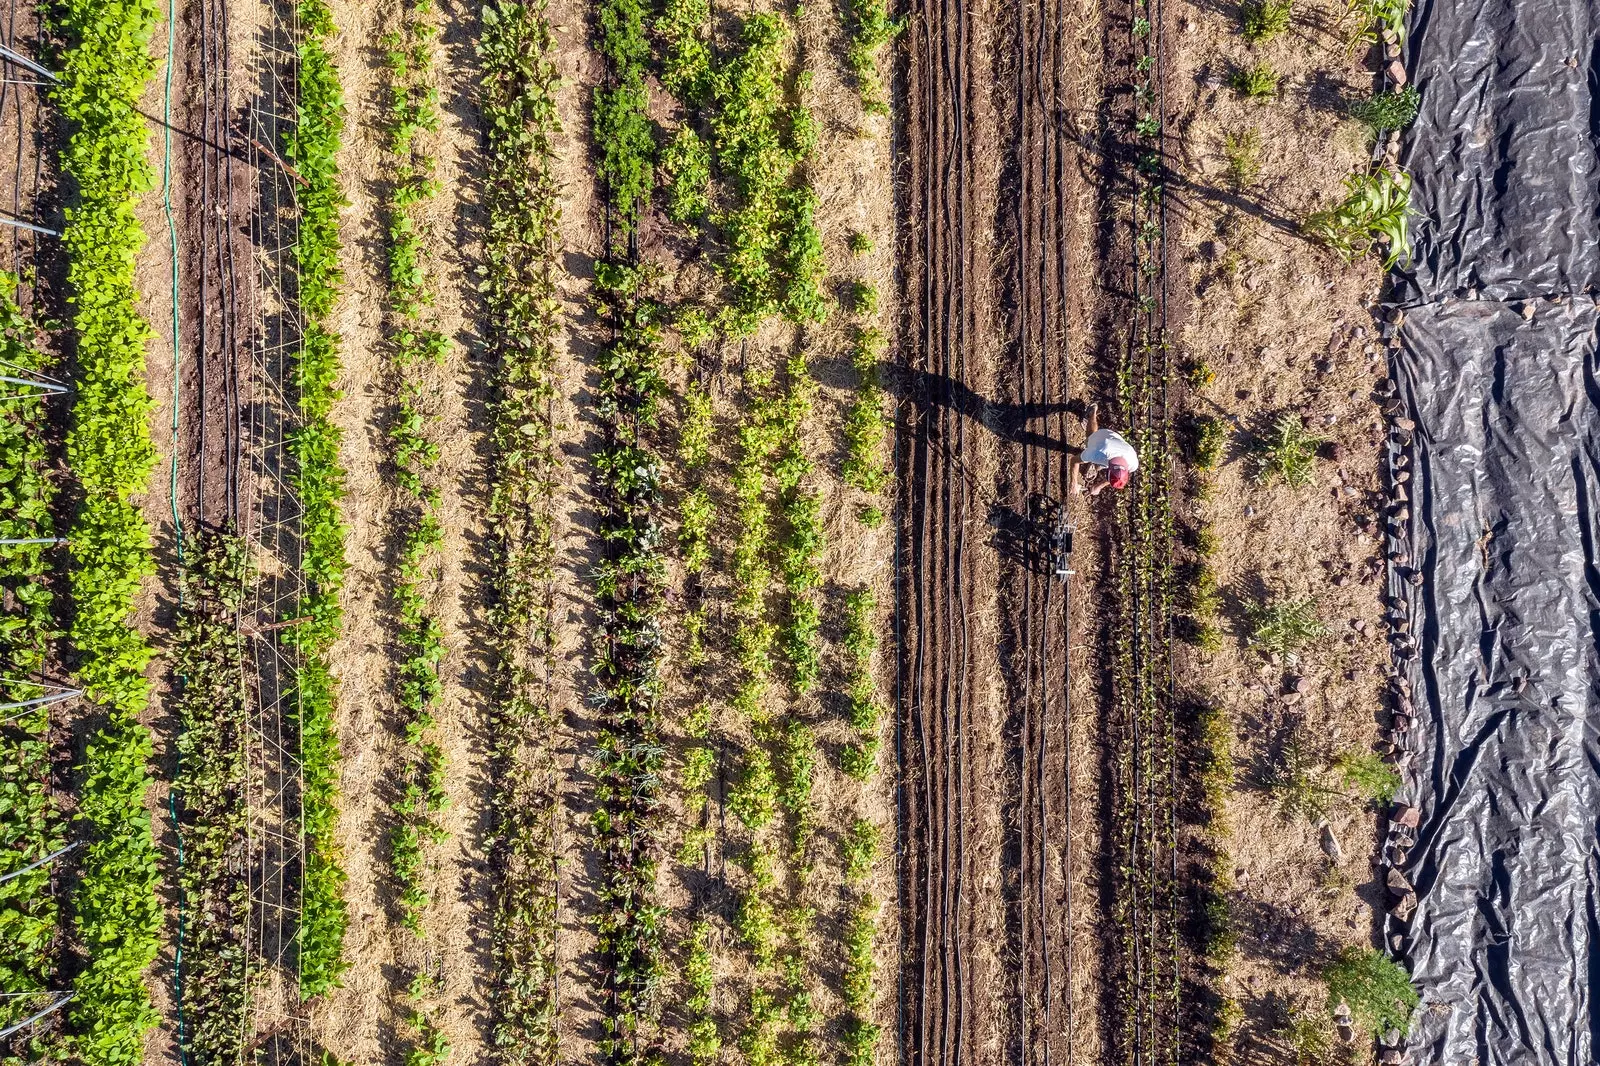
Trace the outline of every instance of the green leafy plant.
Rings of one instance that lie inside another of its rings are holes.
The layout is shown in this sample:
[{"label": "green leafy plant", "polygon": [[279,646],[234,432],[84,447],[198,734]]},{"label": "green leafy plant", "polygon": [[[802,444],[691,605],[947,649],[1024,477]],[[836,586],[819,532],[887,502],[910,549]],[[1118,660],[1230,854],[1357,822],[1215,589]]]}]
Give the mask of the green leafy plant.
[{"label": "green leafy plant", "polygon": [[890,18],[888,0],[851,0],[848,4],[848,32],[847,61],[854,74],[864,109],[869,113],[888,114],[888,102],[878,68],[879,56],[883,48],[894,40],[905,28],[906,20]]},{"label": "green leafy plant", "polygon": [[1302,488],[1314,482],[1317,451],[1323,440],[1309,433],[1299,415],[1286,413],[1275,420],[1269,432],[1258,441],[1254,448],[1257,480],[1265,482],[1277,479],[1292,488]]},{"label": "green leafy plant", "polygon": [[1243,37],[1252,44],[1264,43],[1284,33],[1290,27],[1292,16],[1292,0],[1245,0],[1241,5],[1241,27]]},{"label": "green leafy plant", "polygon": [[1327,636],[1327,628],[1318,615],[1318,606],[1314,597],[1273,596],[1268,600],[1251,604],[1247,610],[1250,627],[1249,642],[1263,652],[1290,660],[1299,652]]},{"label": "green leafy plant", "polygon": [[874,249],[874,243],[867,234],[859,232],[852,232],[848,239],[848,247],[853,256],[863,256],[871,253]]},{"label": "green leafy plant", "polygon": [[722,1045],[713,1011],[715,982],[710,923],[703,918],[692,925],[690,947],[684,975],[687,992],[684,1004],[689,1016],[688,1033],[688,1052],[692,1066],[713,1066],[718,1060]]},{"label": "green leafy plant", "polygon": [[205,1061],[230,1061],[242,1054],[243,1036],[237,1022],[244,1012],[248,965],[249,882],[234,857],[247,829],[245,740],[248,727],[245,675],[246,649],[238,615],[255,580],[246,542],[233,535],[205,529],[187,541],[179,578],[179,605],[172,659],[174,701],[182,730],[177,740],[179,774],[174,782],[174,806],[185,858],[178,877],[186,920],[183,928],[185,1045],[189,1054]]},{"label": "green leafy plant", "polygon": [[553,41],[544,3],[497,0],[480,8],[478,106],[487,138],[484,155],[484,264],[480,285],[494,374],[491,433],[493,478],[488,510],[493,521],[492,692],[486,711],[490,792],[486,806],[494,818],[490,864],[502,873],[493,881],[489,906],[493,967],[493,1042],[512,1059],[549,1064],[557,1059],[556,964],[557,888],[553,832],[559,799],[554,736],[557,719],[547,683],[554,606],[548,592],[554,559],[554,472],[558,464],[549,417],[556,339],[562,322],[553,266],[557,254],[560,207],[553,143],[561,128],[554,103],[558,78],[553,61]]},{"label": "green leafy plant", "polygon": [[[12,397],[0,406],[0,540],[36,542],[0,544],[0,661],[0,693],[8,704],[46,698],[50,691],[32,680],[42,676],[58,632],[54,611],[55,555],[45,541],[55,536],[54,504],[60,487],[47,447],[52,434],[50,404],[61,402],[40,391],[12,385]],[[50,710],[46,704],[12,710],[0,735],[0,867],[12,874],[0,889],[0,985],[14,993],[6,1023],[19,1021],[30,994],[50,990],[57,965],[56,944],[60,912],[50,863],[25,869],[64,847],[65,820],[51,798]],[[39,332],[17,303],[19,278],[0,271],[0,357],[9,375],[35,379],[51,370],[54,361],[39,342]]]},{"label": "green leafy plant", "polygon": [[1280,76],[1269,64],[1260,63],[1249,67],[1238,68],[1229,74],[1228,84],[1238,95],[1249,99],[1264,100],[1278,95]]},{"label": "green leafy plant", "polygon": [[338,460],[342,434],[331,418],[340,364],[338,336],[329,325],[342,278],[339,262],[339,213],[345,202],[336,161],[343,126],[344,108],[339,78],[327,43],[336,31],[324,0],[299,0],[298,14],[304,35],[299,47],[297,120],[284,152],[304,181],[297,194],[301,212],[295,250],[304,327],[295,378],[299,424],[289,440],[295,468],[290,481],[302,505],[302,566],[308,587],[295,612],[307,620],[288,631],[303,660],[296,682],[303,790],[302,805],[306,843],[299,950],[301,995],[309,999],[336,987],[345,964],[342,955],[347,915],[343,892],[345,877],[333,834],[336,819],[339,751],[333,722],[335,698],[329,651],[343,629],[339,595],[346,569],[341,505],[346,478]]},{"label": "green leafy plant", "polygon": [[143,581],[153,570],[150,533],[139,500],[147,492],[155,455],[147,428],[151,404],[145,385],[145,347],[151,331],[139,314],[134,265],[144,237],[134,208],[153,184],[146,158],[148,128],[137,108],[155,68],[149,45],[160,16],[154,4],[132,0],[63,0],[45,12],[64,44],[51,97],[69,132],[61,157],[61,168],[77,189],[62,238],[76,346],[77,370],[65,450],[81,501],[67,531],[70,547],[66,588],[72,606],[68,638],[78,657],[78,679],[94,709],[77,775],[82,781],[75,818],[88,845],[81,850],[81,877],[73,894],[71,938],[85,953],[70,1013],[73,1055],[90,1066],[110,1066],[139,1060],[146,1034],[157,1020],[143,976],[155,957],[164,912],[156,894],[157,854],[145,801],[150,782],[151,735],[141,721],[151,694],[145,672],[153,652],[133,621]]},{"label": "green leafy plant", "polygon": [[707,213],[710,207],[711,154],[709,146],[689,127],[681,127],[662,152],[661,169],[667,193],[667,215],[675,222],[688,223],[698,219]]},{"label": "green leafy plant", "polygon": [[852,363],[860,379],[856,395],[846,412],[844,427],[846,450],[842,473],[846,483],[864,492],[875,493],[882,491],[890,478],[883,453],[888,427],[883,411],[883,391],[880,378],[880,369],[886,343],[883,333],[872,326],[857,331],[852,354]]},{"label": "green leafy plant", "polygon": [[1345,947],[1324,970],[1323,976],[1328,986],[1328,1001],[1330,1009],[1342,1001],[1350,1007],[1352,1019],[1368,1033],[1381,1033],[1393,1028],[1406,1033],[1420,999],[1405,970],[1382,953],[1369,948]]},{"label": "green leafy plant", "polygon": [[1411,176],[1404,171],[1384,166],[1345,178],[1345,198],[1333,207],[1309,215],[1301,227],[1307,235],[1331,248],[1347,261],[1369,253],[1380,247],[1384,248],[1383,269],[1388,270],[1410,258],[1410,206]]},{"label": "green leafy plant", "polygon": [[1355,27],[1351,39],[1352,53],[1364,44],[1375,44],[1386,32],[1398,46],[1405,42],[1406,18],[1412,0],[1349,0],[1345,18],[1354,18]]},{"label": "green leafy plant", "polygon": [[1415,86],[1409,84],[1397,90],[1386,90],[1351,106],[1351,115],[1365,125],[1375,134],[1404,128],[1414,121],[1419,110],[1420,96]]}]

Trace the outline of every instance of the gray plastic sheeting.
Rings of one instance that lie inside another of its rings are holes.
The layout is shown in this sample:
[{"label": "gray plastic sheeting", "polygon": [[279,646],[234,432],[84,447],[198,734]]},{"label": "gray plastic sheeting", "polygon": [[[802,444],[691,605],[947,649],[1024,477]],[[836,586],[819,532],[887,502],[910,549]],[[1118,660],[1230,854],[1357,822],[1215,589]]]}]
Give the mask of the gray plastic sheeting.
[{"label": "gray plastic sheeting", "polygon": [[1421,898],[1407,946],[1424,1009],[1412,1034],[1421,1060],[1439,1063],[1594,1063],[1590,985],[1598,955],[1596,818],[1600,816],[1596,620],[1600,607],[1600,579],[1593,562],[1600,535],[1600,384],[1596,375],[1597,312],[1591,299],[1540,308],[1532,325],[1506,303],[1453,301],[1411,310],[1402,333],[1406,345],[1397,360],[1398,383],[1416,411],[1414,549],[1426,575],[1418,597],[1422,670],[1414,677],[1419,743],[1415,774],[1424,820],[1406,869]]},{"label": "gray plastic sheeting", "polygon": [[1412,1032],[1413,1061],[1438,1064],[1594,1064],[1600,1051],[1600,656],[1596,638],[1600,607],[1600,374],[1595,361],[1600,317],[1590,294],[1600,279],[1600,13],[1572,0],[1418,0],[1408,46],[1410,69],[1424,100],[1402,160],[1415,177],[1413,204],[1421,214],[1414,267],[1396,289],[1408,307],[1393,370],[1416,422],[1410,552],[1426,580],[1394,587],[1409,597],[1421,644],[1410,671],[1418,716],[1411,792],[1424,817],[1404,870],[1420,896],[1410,927],[1394,921],[1424,1003]]}]

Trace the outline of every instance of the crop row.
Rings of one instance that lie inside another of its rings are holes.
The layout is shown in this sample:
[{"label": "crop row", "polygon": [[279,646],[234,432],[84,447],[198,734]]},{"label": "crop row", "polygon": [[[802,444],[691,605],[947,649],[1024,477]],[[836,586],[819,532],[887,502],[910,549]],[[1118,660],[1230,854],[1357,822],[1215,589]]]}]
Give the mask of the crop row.
[{"label": "crop row", "polygon": [[433,707],[441,690],[439,667],[443,654],[443,633],[430,605],[430,557],[441,540],[437,491],[428,485],[428,474],[440,453],[428,430],[438,403],[426,385],[425,367],[443,362],[449,342],[432,320],[436,296],[430,273],[424,210],[438,191],[434,160],[420,137],[439,128],[437,90],[432,83],[436,28],[429,20],[433,0],[411,0],[402,9],[400,27],[380,39],[385,54],[388,100],[386,129],[393,167],[382,207],[387,219],[387,264],[390,370],[398,388],[388,436],[394,476],[404,500],[395,517],[399,543],[398,572],[393,594],[398,626],[397,710],[408,752],[399,798],[394,801],[390,861],[404,925],[418,935],[430,897],[424,881],[425,848],[444,839],[438,816],[444,805],[444,762],[441,748],[430,735],[434,725]]},{"label": "crop row", "polygon": [[[47,857],[61,847],[65,828],[50,799],[49,706],[41,704],[10,712],[0,734],[0,872],[11,873]],[[0,544],[0,594],[10,608],[0,623],[0,677],[5,678],[4,701],[12,704],[47,698],[47,689],[31,680],[43,676],[56,634],[48,545],[41,543]],[[22,393],[0,405],[0,539],[9,541],[48,540],[55,534],[51,508],[59,487],[50,466],[47,448],[50,397],[41,390],[13,389]],[[56,927],[60,915],[48,863],[0,885],[0,986],[16,994],[47,991],[56,968]],[[0,357],[12,375],[24,378],[47,372],[53,363],[16,301],[17,276],[0,272]],[[19,1012],[6,1010],[7,1022]]]},{"label": "crop row", "polygon": [[599,533],[606,549],[593,577],[602,624],[594,642],[592,703],[599,723],[593,766],[595,807],[593,824],[601,874],[596,927],[604,1016],[601,1052],[606,1061],[637,1066],[656,1057],[661,1009],[658,991],[663,976],[662,909],[656,895],[661,833],[661,777],[665,762],[660,716],[663,634],[660,619],[665,581],[662,468],[652,443],[661,402],[666,393],[659,307],[651,293],[660,271],[639,259],[632,236],[647,205],[653,177],[654,142],[644,78],[651,50],[640,0],[603,0],[598,9],[598,49],[608,62],[608,84],[596,89],[593,116],[598,172],[605,197],[609,240],[595,277],[595,306],[611,337],[598,358],[595,412],[604,423],[602,443],[590,461],[596,489]]},{"label": "crop row", "polygon": [[153,651],[131,621],[143,579],[153,571],[151,536],[139,506],[155,460],[147,422],[151,404],[143,379],[149,327],[136,310],[135,258],[144,238],[134,210],[138,196],[153,186],[146,155],[148,131],[138,106],[154,67],[149,44],[160,15],[153,0],[71,0],[53,7],[54,28],[65,41],[53,97],[70,131],[61,164],[78,191],[63,234],[78,366],[65,451],[82,500],[69,528],[71,621],[68,636],[79,658],[80,684],[103,717],[84,748],[77,816],[89,840],[72,903],[74,937],[86,960],[71,1010],[76,1055],[89,1064],[135,1062],[155,1017],[143,974],[155,957],[162,916],[156,894],[157,856],[145,802],[153,740],[140,721],[151,693],[144,673]]},{"label": "crop row", "polygon": [[480,111],[487,134],[484,210],[487,221],[481,291],[495,366],[492,424],[494,485],[488,508],[497,532],[494,601],[495,696],[488,715],[494,824],[489,856],[496,867],[492,908],[495,1019],[494,1042],[504,1063],[553,1063],[557,1060],[555,931],[557,919],[556,820],[559,812],[553,734],[557,721],[550,694],[555,452],[553,439],[554,345],[561,324],[553,270],[558,248],[559,207],[552,144],[559,131],[552,35],[542,0],[522,3],[499,0],[482,8]]},{"label": "crop row", "polygon": [[341,504],[346,480],[338,455],[343,435],[331,419],[340,365],[339,338],[329,321],[341,283],[339,213],[345,202],[336,161],[344,120],[343,90],[328,45],[336,29],[326,0],[299,0],[297,12],[304,35],[298,47],[298,118],[284,151],[302,180],[298,188],[299,226],[295,252],[303,330],[295,383],[298,395],[298,424],[288,442],[294,466],[290,481],[302,508],[302,569],[307,586],[296,615],[305,620],[289,632],[301,659],[296,684],[303,795],[304,850],[299,947],[300,992],[306,999],[335,988],[344,969],[343,944],[347,921],[342,860],[333,837],[337,808],[339,747],[334,722],[335,694],[328,653],[343,628],[339,594],[347,567]]},{"label": "crop row", "polygon": [[185,543],[179,578],[179,605],[171,663],[179,724],[177,771],[173,787],[182,845],[179,873],[182,1019],[179,1041],[186,1052],[200,1062],[236,1061],[244,1051],[242,1030],[248,974],[246,930],[249,916],[249,888],[242,854],[247,828],[246,696],[244,686],[246,653],[240,611],[254,577],[247,543],[230,533],[204,529]]}]

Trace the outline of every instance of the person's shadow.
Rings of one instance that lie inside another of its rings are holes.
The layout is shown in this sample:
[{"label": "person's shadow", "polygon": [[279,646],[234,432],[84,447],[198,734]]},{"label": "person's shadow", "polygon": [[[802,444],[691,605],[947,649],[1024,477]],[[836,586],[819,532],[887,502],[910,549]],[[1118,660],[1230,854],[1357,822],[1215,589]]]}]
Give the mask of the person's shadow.
[{"label": "person's shadow", "polygon": [[[982,425],[1003,440],[1056,452],[1068,452],[1070,443],[1065,437],[1069,415],[1081,417],[1084,410],[1081,401],[1009,403],[984,397],[963,383],[944,375],[901,367],[886,368],[883,373],[884,387],[895,396],[921,410],[936,407],[948,408]],[[925,424],[936,440],[939,432],[937,420],[929,419]],[[1075,448],[1083,443],[1079,441],[1070,447]]]}]

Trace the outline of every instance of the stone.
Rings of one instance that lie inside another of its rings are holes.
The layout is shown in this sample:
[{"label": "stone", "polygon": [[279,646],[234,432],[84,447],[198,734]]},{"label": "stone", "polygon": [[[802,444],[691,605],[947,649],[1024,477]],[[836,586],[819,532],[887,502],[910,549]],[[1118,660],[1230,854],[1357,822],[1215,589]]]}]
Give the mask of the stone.
[{"label": "stone", "polygon": [[1324,824],[1321,830],[1319,844],[1324,854],[1335,864],[1343,860],[1342,849],[1330,825]]},{"label": "stone", "polygon": [[1384,1066],[1402,1066],[1406,1060],[1404,1054],[1401,1050],[1394,1048],[1390,1048],[1382,1052],[1379,1061]]},{"label": "stone", "polygon": [[1350,585],[1350,578],[1348,574],[1344,573],[1340,573],[1332,579],[1332,584],[1336,587],[1344,587]]},{"label": "stone", "polygon": [[1393,518],[1395,522],[1400,523],[1406,522],[1410,516],[1409,506],[1398,506],[1393,513]]},{"label": "stone", "polygon": [[1293,706],[1297,705],[1301,702],[1302,698],[1301,694],[1297,692],[1288,692],[1281,696],[1282,703],[1286,706]]},{"label": "stone", "polygon": [[1293,690],[1302,694],[1309,693],[1313,686],[1311,679],[1302,676],[1295,679],[1292,686]]},{"label": "stone", "polygon": [[1532,321],[1535,316],[1535,309],[1534,304],[1530,301],[1523,301],[1517,308],[1518,312],[1525,321]]},{"label": "stone", "polygon": [[1408,432],[1414,430],[1416,425],[1414,421],[1407,417],[1402,416],[1394,419],[1394,424],[1396,428]]},{"label": "stone", "polygon": [[1415,892],[1410,892],[1390,904],[1388,908],[1389,913],[1397,920],[1401,922],[1409,922],[1416,912],[1418,902],[1418,898]]},{"label": "stone", "polygon": [[1342,1043],[1351,1044],[1355,1042],[1356,1036],[1355,1030],[1350,1022],[1338,1022],[1336,1025],[1336,1031],[1338,1038]]},{"label": "stone", "polygon": [[1397,732],[1409,732],[1413,721],[1409,715],[1402,713],[1397,713],[1392,716],[1393,724],[1393,729]]},{"label": "stone", "polygon": [[1390,816],[1390,824],[1415,830],[1420,824],[1420,810],[1412,805],[1401,804],[1396,806]]}]

